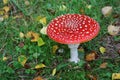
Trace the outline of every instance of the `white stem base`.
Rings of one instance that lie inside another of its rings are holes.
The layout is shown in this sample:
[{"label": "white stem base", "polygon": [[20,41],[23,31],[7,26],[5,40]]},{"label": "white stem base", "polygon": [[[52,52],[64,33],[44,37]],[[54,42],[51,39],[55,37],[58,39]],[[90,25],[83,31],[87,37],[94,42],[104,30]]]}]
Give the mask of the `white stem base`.
[{"label": "white stem base", "polygon": [[71,62],[73,62],[77,63],[81,60],[78,58],[78,52],[77,47],[78,49],[79,44],[68,44],[68,46],[70,49],[70,57],[72,57],[68,60]]}]

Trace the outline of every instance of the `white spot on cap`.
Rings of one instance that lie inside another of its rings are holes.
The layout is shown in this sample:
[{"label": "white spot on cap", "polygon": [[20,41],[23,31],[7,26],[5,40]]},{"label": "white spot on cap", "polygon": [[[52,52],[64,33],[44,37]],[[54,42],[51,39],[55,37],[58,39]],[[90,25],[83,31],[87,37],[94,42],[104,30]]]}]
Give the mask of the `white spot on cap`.
[{"label": "white spot on cap", "polygon": [[87,34],[89,34],[88,30],[86,33]]},{"label": "white spot on cap", "polygon": [[59,24],[55,23],[56,26]]},{"label": "white spot on cap", "polygon": [[84,26],[87,27],[87,25]]}]

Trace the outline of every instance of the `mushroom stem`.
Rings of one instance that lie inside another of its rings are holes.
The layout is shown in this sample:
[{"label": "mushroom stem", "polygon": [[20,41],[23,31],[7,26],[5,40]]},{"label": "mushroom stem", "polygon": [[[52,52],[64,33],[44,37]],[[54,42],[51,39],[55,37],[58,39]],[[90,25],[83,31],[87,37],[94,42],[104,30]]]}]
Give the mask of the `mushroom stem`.
[{"label": "mushroom stem", "polygon": [[78,58],[78,52],[77,47],[78,49],[79,44],[68,44],[68,46],[70,49],[70,60],[68,61],[77,63],[77,62],[81,60]]}]

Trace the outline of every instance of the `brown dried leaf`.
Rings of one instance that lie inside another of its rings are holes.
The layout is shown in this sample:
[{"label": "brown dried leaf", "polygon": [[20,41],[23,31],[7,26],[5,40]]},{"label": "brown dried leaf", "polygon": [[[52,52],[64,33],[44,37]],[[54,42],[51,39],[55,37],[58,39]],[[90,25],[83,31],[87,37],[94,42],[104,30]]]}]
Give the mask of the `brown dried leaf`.
[{"label": "brown dried leaf", "polygon": [[105,62],[101,64],[100,67],[101,68],[106,68],[108,64],[109,63]]},{"label": "brown dried leaf", "polygon": [[32,80],[42,80],[44,79],[40,76],[36,77]]},{"label": "brown dried leaf", "polygon": [[32,31],[30,31],[25,35],[27,39],[28,38],[31,38],[31,42],[37,42],[39,38],[39,34]]},{"label": "brown dried leaf", "polygon": [[85,58],[87,62],[88,61],[91,61],[96,59],[96,54],[97,56],[96,52],[92,52],[88,54],[87,54]]},{"label": "brown dried leaf", "polygon": [[86,62],[85,67],[86,70],[90,70],[91,68],[90,64],[88,62],[87,64]]},{"label": "brown dried leaf", "polygon": [[87,77],[91,79],[89,80],[97,80],[97,77],[90,74],[88,74]]}]

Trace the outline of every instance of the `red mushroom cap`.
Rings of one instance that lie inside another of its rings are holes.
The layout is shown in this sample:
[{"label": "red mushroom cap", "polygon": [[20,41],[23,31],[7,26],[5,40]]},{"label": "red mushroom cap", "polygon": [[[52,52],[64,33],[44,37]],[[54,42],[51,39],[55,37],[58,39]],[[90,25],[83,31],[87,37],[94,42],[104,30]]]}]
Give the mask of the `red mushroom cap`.
[{"label": "red mushroom cap", "polygon": [[100,27],[98,23],[93,19],[85,15],[75,14],[67,14],[60,16],[52,20],[49,24],[47,28],[47,33],[50,38],[59,43],[66,44],[74,44],[86,42],[94,38],[99,33]]}]

